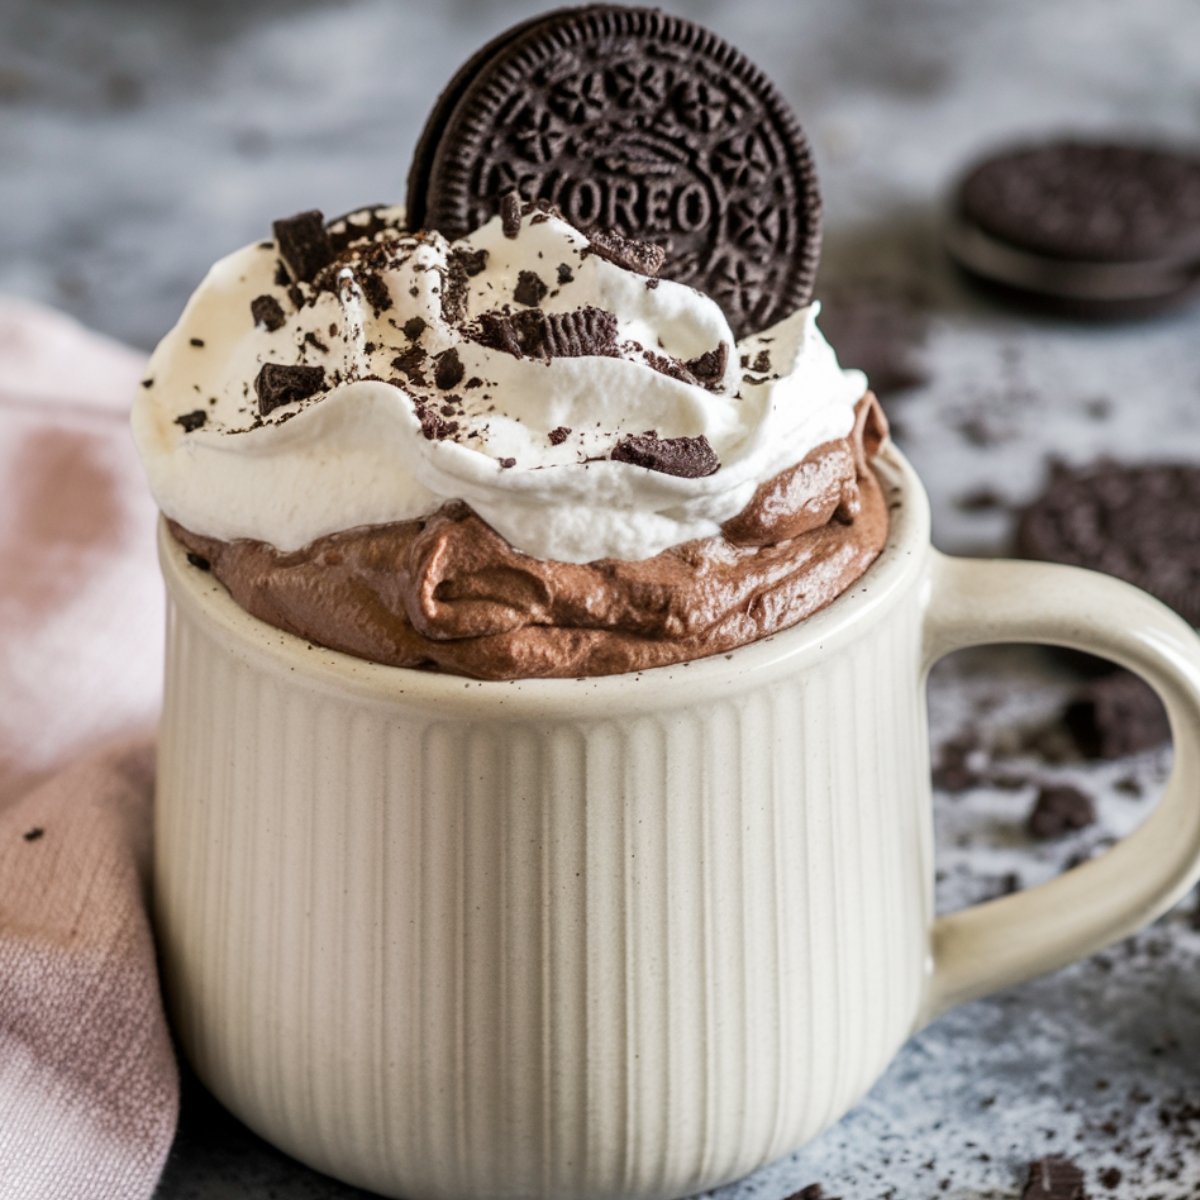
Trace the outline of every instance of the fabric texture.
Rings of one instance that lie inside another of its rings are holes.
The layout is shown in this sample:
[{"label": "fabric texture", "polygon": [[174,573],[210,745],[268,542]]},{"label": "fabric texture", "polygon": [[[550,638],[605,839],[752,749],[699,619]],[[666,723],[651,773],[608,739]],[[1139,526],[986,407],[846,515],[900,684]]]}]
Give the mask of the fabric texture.
[{"label": "fabric texture", "polygon": [[144,364],[142,356],[88,332],[66,318],[27,303],[0,298],[0,649],[0,1033],[0,1195],[7,1200],[133,1200],[153,1194],[174,1134],[178,1107],[178,1076],[160,995],[149,916],[153,729],[160,700],[162,601],[153,550],[154,515],[128,431],[127,412]]}]

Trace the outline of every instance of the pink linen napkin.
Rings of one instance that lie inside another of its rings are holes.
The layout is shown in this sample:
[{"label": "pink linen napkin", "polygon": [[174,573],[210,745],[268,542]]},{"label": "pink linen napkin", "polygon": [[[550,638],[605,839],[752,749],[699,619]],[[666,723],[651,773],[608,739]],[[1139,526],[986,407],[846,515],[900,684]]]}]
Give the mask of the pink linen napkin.
[{"label": "pink linen napkin", "polygon": [[129,436],[127,414],[143,365],[143,357],[43,308],[0,297],[0,740],[0,1195],[9,1200],[134,1200],[152,1195],[174,1133],[178,1104],[177,1072],[161,1004],[148,913],[153,728],[160,699],[162,600],[153,551],[154,513]]}]

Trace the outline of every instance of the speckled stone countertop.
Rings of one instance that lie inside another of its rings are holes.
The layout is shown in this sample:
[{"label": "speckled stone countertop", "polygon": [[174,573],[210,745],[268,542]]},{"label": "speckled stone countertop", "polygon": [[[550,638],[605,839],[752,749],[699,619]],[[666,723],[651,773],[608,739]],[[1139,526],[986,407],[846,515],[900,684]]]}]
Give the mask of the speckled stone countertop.
[{"label": "speckled stone countertop", "polygon": [[[1145,0],[1133,5],[1037,0],[972,5],[953,0],[677,0],[673,7],[726,35],[768,70],[795,105],[816,146],[826,204],[826,248],[817,293],[919,295],[924,338],[915,350],[920,384],[884,399],[903,447],[929,485],[937,545],[961,554],[1003,554],[1011,538],[1012,508],[1037,493],[1052,458],[1200,458],[1200,308],[1133,325],[1087,327],[1001,310],[968,289],[943,259],[939,220],[948,185],[968,160],[997,141],[1051,130],[1118,130],[1193,138],[1200,118],[1200,11],[1193,0]],[[552,4],[459,0],[436,5],[386,0],[215,0],[202,6],[135,0],[0,0],[0,290],[44,300],[145,348],[165,330],[212,259],[265,233],[271,218],[311,205],[332,213],[401,195],[415,135],[439,87],[474,47],[521,16]],[[1029,1160],[1061,1152],[1087,1169],[1092,1196],[1128,1200],[1192,1200],[1200,1189],[1200,1056],[1200,933],[1192,930],[1191,901],[1137,937],[1060,973],[949,1013],[913,1040],[863,1102],[813,1145],[716,1194],[723,1200],[779,1200],[814,1182],[846,1200],[999,1200],[1019,1196]],[[1170,764],[1167,750],[1112,764],[1088,764],[1064,751],[1051,762],[1024,747],[1054,745],[1054,717],[1075,681],[1058,659],[1013,648],[956,655],[935,670],[929,708],[935,748],[971,725],[980,731],[978,755],[1028,783],[937,794],[938,902],[943,911],[1047,878],[1136,826],[1151,808]],[[334,1199],[362,1195],[295,1164],[254,1137],[189,1081],[178,1140],[160,1189],[161,1200]],[[1074,782],[1097,798],[1099,822],[1059,841],[1031,843],[1023,824],[1039,782]]]}]

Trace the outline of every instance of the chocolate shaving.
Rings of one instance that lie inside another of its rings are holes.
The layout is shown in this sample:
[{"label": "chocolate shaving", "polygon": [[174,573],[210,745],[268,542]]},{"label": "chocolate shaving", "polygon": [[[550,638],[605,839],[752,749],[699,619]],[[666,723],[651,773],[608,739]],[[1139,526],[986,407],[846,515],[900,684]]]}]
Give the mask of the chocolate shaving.
[{"label": "chocolate shaving", "polygon": [[177,416],[174,423],[182,427],[185,433],[190,433],[204,426],[208,417],[205,411],[199,409]]},{"label": "chocolate shaving", "polygon": [[262,325],[269,331],[274,332],[283,326],[286,322],[286,316],[282,307],[274,296],[267,294],[262,294],[251,301],[250,308],[255,325]]},{"label": "chocolate shaving", "polygon": [[318,271],[330,263],[334,256],[334,249],[321,212],[317,210],[309,210],[274,222],[273,229],[281,258],[295,281],[311,281]]},{"label": "chocolate shaving", "polygon": [[565,313],[546,313],[539,309],[531,309],[515,313],[492,312],[481,314],[468,336],[486,346],[518,356],[545,357],[617,356],[617,322],[614,314],[591,306]]},{"label": "chocolate shaving", "polygon": [[620,267],[649,276],[657,276],[665,260],[665,251],[662,246],[630,238],[610,229],[594,229],[589,234],[588,251]]},{"label": "chocolate shaving", "polygon": [[518,281],[513,294],[516,301],[521,304],[531,307],[537,307],[548,292],[548,287],[536,272],[528,270],[520,270],[518,276]]},{"label": "chocolate shaving", "polygon": [[698,478],[714,474],[720,467],[719,459],[704,435],[692,437],[659,438],[653,430],[640,435],[629,435],[617,443],[610,455],[612,460],[629,463],[670,475],[686,478]]},{"label": "chocolate shaving", "polygon": [[258,401],[260,415],[265,416],[280,406],[306,399],[321,389],[325,383],[325,367],[269,363],[264,363],[254,382],[254,386]]},{"label": "chocolate shaving", "polygon": [[427,327],[426,321],[420,316],[413,316],[405,322],[402,327],[402,331],[410,340],[415,341],[418,339]]},{"label": "chocolate shaving", "polygon": [[514,240],[520,232],[522,210],[521,200],[516,192],[509,192],[501,197],[499,209],[501,218],[503,236]]},{"label": "chocolate shaving", "polygon": [[452,347],[435,356],[434,376],[437,387],[442,390],[448,390],[458,385],[464,377],[465,370],[456,348]]},{"label": "chocolate shaving", "polygon": [[568,437],[572,431],[570,427],[563,426],[559,426],[548,432],[548,438],[551,444],[556,446],[562,444]]},{"label": "chocolate shaving", "polygon": [[364,296],[373,308],[375,316],[393,307],[393,301],[385,280],[380,275],[372,273],[361,277],[360,286]]}]

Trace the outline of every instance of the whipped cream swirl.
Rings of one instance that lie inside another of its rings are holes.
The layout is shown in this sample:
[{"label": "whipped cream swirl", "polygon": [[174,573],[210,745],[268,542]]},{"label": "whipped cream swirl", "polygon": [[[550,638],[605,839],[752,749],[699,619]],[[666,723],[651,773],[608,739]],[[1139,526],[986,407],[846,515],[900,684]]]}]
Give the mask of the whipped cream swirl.
[{"label": "whipped cream swirl", "polygon": [[[816,304],[737,344],[717,303],[688,286],[648,277],[596,251],[586,235],[551,213],[525,212],[515,238],[498,217],[458,242],[404,231],[402,209],[376,209],[336,223],[341,253],[310,282],[296,284],[282,273],[275,243],[250,245],[215,264],[154,354],[133,411],[134,434],[160,510],[190,531],[220,540],[253,539],[290,552],[337,531],[425,517],[450,500],[463,500],[517,550],[541,559],[579,563],[608,558],[637,561],[694,538],[709,537],[747,505],[759,484],[801,461],[815,447],[849,435],[866,382],[860,371],[843,371],[816,325]],[[610,457],[619,443],[652,430],[659,440],[705,438],[720,467],[693,478]],[[288,400],[286,388],[264,403],[254,388],[265,363],[309,367],[304,397]],[[604,337],[551,338],[549,351],[522,336],[520,349],[502,331],[534,328],[540,320],[568,331],[602,325]]]}]

